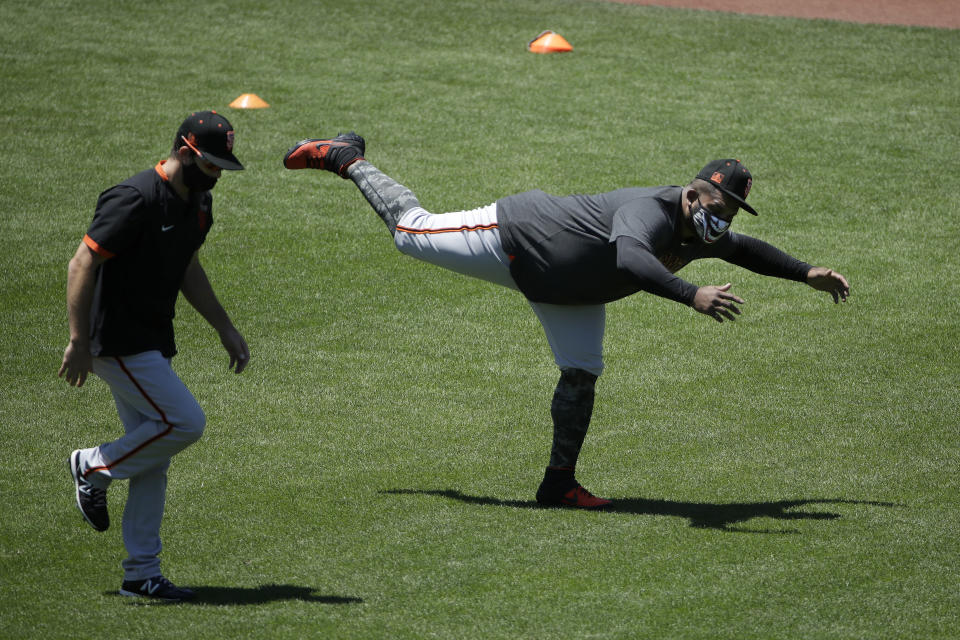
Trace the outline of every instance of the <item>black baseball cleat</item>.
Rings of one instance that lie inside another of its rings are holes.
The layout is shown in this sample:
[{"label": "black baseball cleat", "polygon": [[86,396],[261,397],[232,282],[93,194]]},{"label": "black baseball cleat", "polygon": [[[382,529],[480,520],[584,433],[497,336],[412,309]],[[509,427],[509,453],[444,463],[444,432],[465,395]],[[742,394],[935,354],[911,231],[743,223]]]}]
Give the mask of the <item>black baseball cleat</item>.
[{"label": "black baseball cleat", "polygon": [[585,509],[602,509],[612,506],[611,500],[598,497],[593,495],[580,484],[562,494],[553,494],[538,490],[536,497],[537,503],[546,506],[565,507]]},{"label": "black baseball cleat", "polygon": [[364,159],[365,140],[354,132],[350,132],[331,139],[304,139],[289,149],[282,162],[286,168],[294,170],[307,168],[328,170],[347,179],[346,169],[355,162]]},{"label": "black baseball cleat", "polygon": [[612,505],[612,500],[596,497],[577,482],[572,469],[561,469],[548,467],[543,480],[536,494],[537,503],[544,506],[577,508],[584,509],[603,509]]},{"label": "black baseball cleat", "polygon": [[84,518],[95,530],[101,532],[107,530],[109,526],[109,516],[107,508],[106,490],[95,487],[82,476],[79,466],[79,460],[80,450],[74,450],[68,460],[68,465],[75,484],[76,504]]},{"label": "black baseball cleat", "polygon": [[162,575],[142,580],[124,580],[118,593],[124,596],[133,597],[139,597],[168,602],[178,602],[190,600],[196,596],[195,592],[187,588],[177,587]]}]

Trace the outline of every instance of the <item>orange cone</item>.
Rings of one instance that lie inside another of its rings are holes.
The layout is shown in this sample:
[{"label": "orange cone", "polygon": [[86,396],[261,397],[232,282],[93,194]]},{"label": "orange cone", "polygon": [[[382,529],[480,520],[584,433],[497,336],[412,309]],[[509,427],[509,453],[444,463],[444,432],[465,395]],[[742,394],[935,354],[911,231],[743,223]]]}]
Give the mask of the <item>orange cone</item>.
[{"label": "orange cone", "polygon": [[256,109],[269,107],[269,104],[267,103],[255,94],[246,93],[241,95],[228,105],[233,108],[244,109]]},{"label": "orange cone", "polygon": [[550,30],[546,30],[528,43],[528,50],[535,53],[543,53],[566,52],[572,51],[573,47],[566,39]]}]

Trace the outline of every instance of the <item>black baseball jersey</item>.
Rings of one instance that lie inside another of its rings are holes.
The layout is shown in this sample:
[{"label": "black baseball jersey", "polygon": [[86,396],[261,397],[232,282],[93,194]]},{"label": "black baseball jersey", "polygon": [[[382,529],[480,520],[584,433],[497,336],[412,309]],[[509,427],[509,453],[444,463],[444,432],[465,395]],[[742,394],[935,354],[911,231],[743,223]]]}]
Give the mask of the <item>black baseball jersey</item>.
[{"label": "black baseball jersey", "polygon": [[497,200],[497,215],[502,244],[511,261],[511,274],[521,291],[532,301],[555,304],[604,304],[642,290],[690,305],[698,288],[674,274],[692,260],[711,257],[719,258],[763,274],[800,281],[804,281],[810,266],[755,238],[730,232],[711,245],[696,240],[682,241],[681,187],[677,186],[627,188],[596,195],[552,196],[538,189]]},{"label": "black baseball jersey", "polygon": [[203,243],[212,224],[212,197],[210,193],[190,194],[189,200],[183,200],[169,184],[161,162],[154,169],[146,170],[103,192],[99,197],[95,214],[84,240],[88,247],[107,259],[99,268],[91,311],[91,353],[95,356],[120,356],[158,349],[166,358],[176,354],[173,326],[176,302],[185,271],[194,253]]}]

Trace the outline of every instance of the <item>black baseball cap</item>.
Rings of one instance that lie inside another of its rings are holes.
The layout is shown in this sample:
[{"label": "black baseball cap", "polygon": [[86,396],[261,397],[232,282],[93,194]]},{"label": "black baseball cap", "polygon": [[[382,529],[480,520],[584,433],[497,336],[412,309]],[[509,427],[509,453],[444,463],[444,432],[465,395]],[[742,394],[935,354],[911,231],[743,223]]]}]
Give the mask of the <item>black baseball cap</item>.
[{"label": "black baseball cap", "polygon": [[227,170],[244,170],[243,166],[233,153],[234,137],[234,131],[232,126],[226,118],[214,111],[199,111],[193,113],[183,121],[178,130],[174,148],[180,147],[182,141],[204,159],[217,166]]},{"label": "black baseball cap", "polygon": [[752,187],[752,177],[749,171],[737,159],[718,159],[709,163],[698,173],[697,178],[702,179],[709,182],[735,200],[739,206],[754,215],[759,215],[745,200]]}]

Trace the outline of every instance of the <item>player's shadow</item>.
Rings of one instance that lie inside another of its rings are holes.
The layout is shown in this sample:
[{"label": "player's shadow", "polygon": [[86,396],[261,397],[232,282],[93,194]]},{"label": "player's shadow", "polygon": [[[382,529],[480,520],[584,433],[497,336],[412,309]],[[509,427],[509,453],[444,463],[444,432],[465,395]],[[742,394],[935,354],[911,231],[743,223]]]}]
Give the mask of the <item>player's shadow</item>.
[{"label": "player's shadow", "polygon": [[[761,529],[746,529],[735,526],[757,518],[767,518],[786,521],[809,520],[830,520],[841,518],[840,514],[827,511],[807,511],[798,509],[810,505],[862,505],[892,507],[897,505],[890,502],[864,501],[840,499],[804,499],[761,502],[728,503],[722,504],[636,498],[613,499],[613,504],[602,511],[607,512],[641,515],[671,516],[687,519],[691,527],[696,528],[749,533],[799,533],[794,529],[779,530]],[[532,509],[553,509],[538,504],[534,501],[508,500],[465,494],[457,490],[431,490],[397,489],[382,492],[400,495],[427,495],[444,497],[470,504]]]},{"label": "player's shadow", "polygon": [[348,596],[322,595],[315,594],[313,589],[302,586],[269,584],[251,588],[235,587],[193,587],[197,597],[190,602],[198,604],[239,605],[255,605],[284,600],[297,600],[307,602],[327,604],[344,604],[363,603],[362,599]]},{"label": "player's shadow", "polygon": [[[317,595],[312,588],[292,585],[267,584],[256,587],[231,587],[209,586],[189,587],[197,596],[183,604],[241,605],[259,605],[279,601],[297,600],[307,602],[325,604],[351,604],[364,602],[361,598],[345,596],[325,595]],[[131,603],[139,604],[150,603],[149,599],[136,598],[131,599]]]}]

